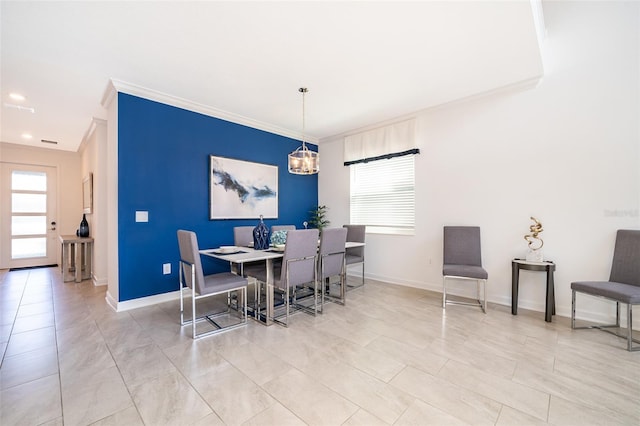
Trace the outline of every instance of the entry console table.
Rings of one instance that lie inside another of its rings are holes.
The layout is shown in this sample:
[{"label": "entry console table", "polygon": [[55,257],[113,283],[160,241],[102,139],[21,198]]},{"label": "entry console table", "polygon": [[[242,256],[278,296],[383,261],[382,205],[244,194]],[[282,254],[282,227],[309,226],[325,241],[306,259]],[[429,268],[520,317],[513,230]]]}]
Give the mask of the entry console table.
[{"label": "entry console table", "polygon": [[[92,270],[92,252],[94,239],[89,237],[80,237],[73,235],[60,235],[59,239],[62,245],[61,258],[61,265],[63,280],[64,282],[71,281],[80,282],[83,280],[91,278]],[[72,271],[74,276],[69,276]]]},{"label": "entry console table", "polygon": [[554,273],[556,266],[552,261],[538,262],[528,261],[521,259],[514,259],[512,262],[512,314],[517,316],[519,277],[519,273],[520,269],[534,271],[546,271],[547,277],[546,284],[545,322],[552,322],[552,315],[555,315]]}]

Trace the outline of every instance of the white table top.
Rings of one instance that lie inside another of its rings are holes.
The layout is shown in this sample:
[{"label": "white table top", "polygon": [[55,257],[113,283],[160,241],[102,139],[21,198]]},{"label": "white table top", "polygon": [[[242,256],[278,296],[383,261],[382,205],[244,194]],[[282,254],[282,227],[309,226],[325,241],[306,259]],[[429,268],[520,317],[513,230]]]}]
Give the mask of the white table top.
[{"label": "white table top", "polygon": [[[282,258],[284,253],[283,251],[276,251],[271,249],[267,250],[258,250],[248,247],[238,247],[238,253],[224,253],[219,250],[221,249],[209,249],[199,250],[200,254],[235,263],[242,263],[258,261],[262,260]],[[346,242],[345,249],[365,246],[365,243],[355,242]]]},{"label": "white table top", "polygon": [[550,261],[541,261],[543,262],[535,261],[528,261],[524,259],[513,259],[513,262],[521,264],[532,265],[539,265],[544,266],[552,264],[554,264],[554,262]]},{"label": "white table top", "polygon": [[279,252],[266,250],[254,250],[253,248],[245,247],[238,247],[239,252],[237,253],[230,254],[220,252],[219,249],[207,249],[199,251],[201,254],[234,263],[242,263],[263,260],[281,258],[283,257],[283,252]]}]

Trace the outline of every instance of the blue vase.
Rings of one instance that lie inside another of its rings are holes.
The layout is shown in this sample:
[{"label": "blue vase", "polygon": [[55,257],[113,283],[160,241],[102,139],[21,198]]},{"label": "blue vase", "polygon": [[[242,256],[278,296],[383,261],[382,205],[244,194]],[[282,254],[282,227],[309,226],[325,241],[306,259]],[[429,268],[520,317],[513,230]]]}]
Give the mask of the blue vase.
[{"label": "blue vase", "polygon": [[260,223],[254,228],[253,233],[254,245],[254,249],[259,250],[265,250],[269,248],[269,231],[268,227],[264,224],[263,220],[263,216],[261,214],[260,219]]}]

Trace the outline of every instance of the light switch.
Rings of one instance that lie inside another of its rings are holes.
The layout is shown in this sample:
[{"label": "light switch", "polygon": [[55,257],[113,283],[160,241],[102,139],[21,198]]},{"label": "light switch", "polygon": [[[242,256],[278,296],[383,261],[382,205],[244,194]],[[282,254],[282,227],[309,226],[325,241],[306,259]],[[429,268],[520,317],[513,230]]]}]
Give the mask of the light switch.
[{"label": "light switch", "polygon": [[164,264],[163,265],[163,274],[168,275],[166,274],[171,274],[171,263],[166,263]]},{"label": "light switch", "polygon": [[136,211],[135,214],[135,221],[138,222],[148,222],[148,211]]}]

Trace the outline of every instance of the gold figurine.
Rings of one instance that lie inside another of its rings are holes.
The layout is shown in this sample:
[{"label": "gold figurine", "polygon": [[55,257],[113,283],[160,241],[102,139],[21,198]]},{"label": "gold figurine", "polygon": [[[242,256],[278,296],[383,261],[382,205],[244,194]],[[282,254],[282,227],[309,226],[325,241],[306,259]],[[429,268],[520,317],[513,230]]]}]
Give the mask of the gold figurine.
[{"label": "gold figurine", "polygon": [[[531,234],[524,235],[524,239],[528,242],[529,249],[534,251],[541,249],[544,243],[542,239],[538,237],[538,234],[542,232],[543,230],[541,223],[534,217],[530,217],[534,222],[534,224],[530,226],[530,230]],[[532,247],[536,240],[541,244],[537,247]]]}]

